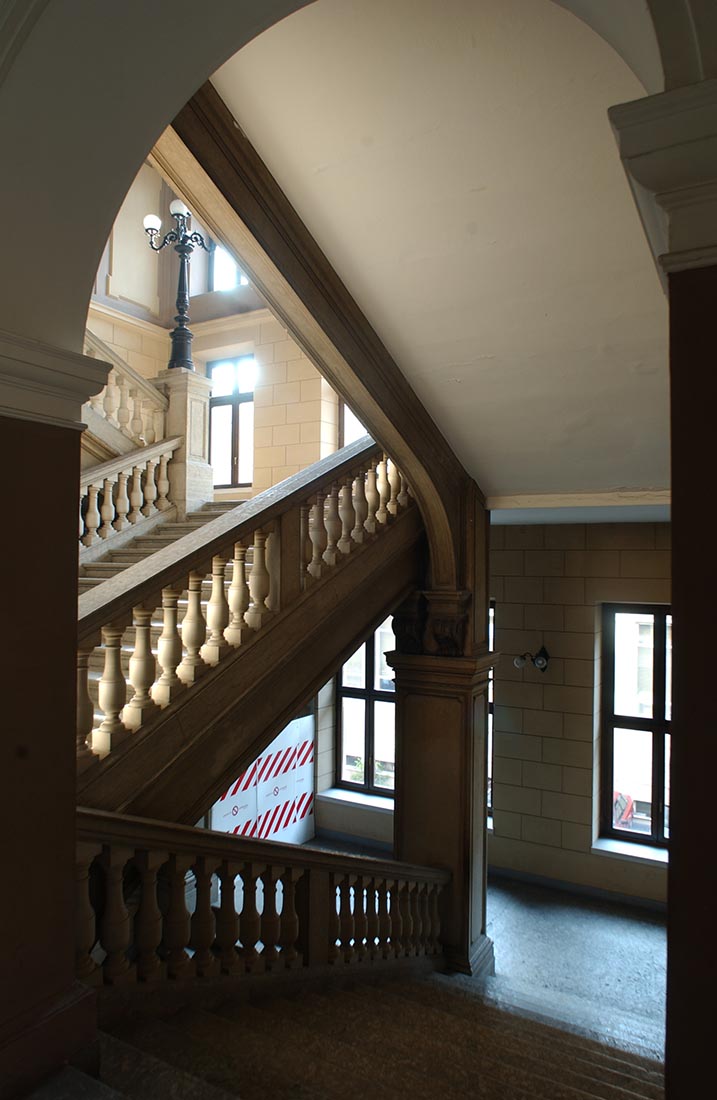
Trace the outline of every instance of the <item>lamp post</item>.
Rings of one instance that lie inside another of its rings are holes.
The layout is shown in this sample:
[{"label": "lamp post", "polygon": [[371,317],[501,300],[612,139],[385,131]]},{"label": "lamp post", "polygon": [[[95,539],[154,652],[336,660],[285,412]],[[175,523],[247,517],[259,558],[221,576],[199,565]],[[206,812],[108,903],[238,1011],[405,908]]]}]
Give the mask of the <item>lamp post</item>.
[{"label": "lamp post", "polygon": [[166,233],[159,244],[155,243],[161,227],[161,220],[157,215],[149,214],[145,216],[143,223],[151,249],[157,252],[172,243],[179,257],[180,264],[176,304],[177,312],[175,318],[176,326],[170,334],[172,343],[171,352],[168,368],[183,368],[194,371],[194,366],[191,354],[191,343],[193,335],[188,326],[189,318],[189,259],[196,245],[208,252],[213,252],[215,245],[208,246],[200,233],[189,231],[190,211],[181,200],[175,199],[170,204],[170,212],[176,223],[175,227]]}]

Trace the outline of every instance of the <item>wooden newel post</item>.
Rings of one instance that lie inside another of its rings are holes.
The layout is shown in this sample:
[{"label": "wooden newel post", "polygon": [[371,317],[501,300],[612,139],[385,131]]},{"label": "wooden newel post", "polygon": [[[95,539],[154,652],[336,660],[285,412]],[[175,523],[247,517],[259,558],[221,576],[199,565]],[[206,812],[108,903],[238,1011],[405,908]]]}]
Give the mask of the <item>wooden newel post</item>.
[{"label": "wooden newel post", "polygon": [[305,966],[325,965],[329,962],[330,909],[332,898],[335,910],[335,896],[331,892],[331,875],[328,870],[312,868],[305,871],[296,888],[296,906],[299,917],[300,937],[297,945]]}]

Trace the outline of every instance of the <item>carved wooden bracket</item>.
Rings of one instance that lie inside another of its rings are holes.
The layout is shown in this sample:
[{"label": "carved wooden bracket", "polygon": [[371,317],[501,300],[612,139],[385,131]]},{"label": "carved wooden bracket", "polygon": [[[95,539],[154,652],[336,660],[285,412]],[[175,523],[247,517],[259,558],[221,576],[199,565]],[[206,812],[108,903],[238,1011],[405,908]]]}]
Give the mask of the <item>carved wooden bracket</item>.
[{"label": "carved wooden bracket", "polygon": [[426,621],[423,634],[424,653],[450,657],[463,656],[465,632],[468,616],[468,604],[471,594],[467,591],[446,592],[442,591],[427,592],[422,593],[427,603]]}]

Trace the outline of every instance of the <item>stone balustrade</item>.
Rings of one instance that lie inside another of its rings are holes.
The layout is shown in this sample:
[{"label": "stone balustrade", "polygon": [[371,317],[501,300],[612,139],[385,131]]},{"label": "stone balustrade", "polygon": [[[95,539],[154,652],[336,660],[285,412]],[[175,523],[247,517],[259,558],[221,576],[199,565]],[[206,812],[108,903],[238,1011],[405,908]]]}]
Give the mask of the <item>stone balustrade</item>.
[{"label": "stone balustrade", "polygon": [[76,898],[76,975],[84,983],[113,986],[264,974],[304,966],[378,966],[416,957],[441,956],[441,894],[451,877],[447,871],[382,860],[342,855],[80,808],[77,815]]},{"label": "stone balustrade", "polygon": [[83,595],[79,599],[77,749],[82,770],[97,757],[104,758],[128,738],[146,730],[162,709],[173,705],[211,670],[250,642],[270,619],[308,596],[311,589],[384,532],[392,521],[413,502],[397,466],[368,437],[356,442],[187,535]]},{"label": "stone balustrade", "polygon": [[80,498],[79,535],[81,547],[90,547],[98,540],[107,540],[124,529],[169,508],[171,503],[169,496],[170,485],[168,469],[173,454],[182,444],[182,439],[177,437],[118,456],[106,462],[82,471],[80,483]]},{"label": "stone balustrade", "polygon": [[168,400],[151,381],[146,379],[128,364],[97,336],[87,329],[85,336],[85,354],[112,364],[106,385],[102,391],[90,398],[88,405],[95,413],[135,443],[143,445],[151,445],[165,439],[165,423],[168,407]]}]

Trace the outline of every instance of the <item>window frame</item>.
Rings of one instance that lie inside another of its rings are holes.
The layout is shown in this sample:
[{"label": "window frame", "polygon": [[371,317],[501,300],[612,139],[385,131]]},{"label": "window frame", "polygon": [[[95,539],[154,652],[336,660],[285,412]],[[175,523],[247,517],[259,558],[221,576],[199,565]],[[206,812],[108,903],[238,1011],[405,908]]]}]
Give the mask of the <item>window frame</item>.
[{"label": "window frame", "polygon": [[[665,778],[666,768],[665,735],[672,737],[672,721],[666,715],[666,695],[667,617],[672,615],[671,604],[605,603],[602,607],[602,633],[601,656],[602,674],[600,730],[601,736],[600,769],[600,836],[653,847],[669,848],[669,836],[665,836]],[[652,680],[652,718],[620,714],[614,710],[615,670],[615,616],[620,613],[646,614],[654,616]],[[616,728],[650,732],[652,737],[651,810],[651,830],[649,834],[634,833],[627,829],[617,829],[613,824],[614,760],[614,733]]]},{"label": "window frame", "polygon": [[[230,405],[232,409],[231,440],[232,449],[231,462],[232,479],[229,483],[214,484],[213,489],[242,488],[251,488],[253,481],[243,482],[238,481],[239,471],[239,425],[240,419],[239,406],[248,402],[254,403],[255,391],[242,392],[236,391],[231,394],[217,397],[210,397],[209,408],[209,455],[211,460],[212,448],[212,412],[214,408]],[[254,354],[248,354],[231,357],[226,357],[208,362],[206,368],[208,378],[212,378],[215,367],[228,363],[232,363],[236,365],[243,360],[254,360]],[[252,454],[254,449],[253,434],[252,432]]]},{"label": "window frame", "polygon": [[[363,689],[342,685],[343,663],[335,678],[335,786],[342,789],[392,799],[395,795],[395,772],[393,788],[377,786],[373,781],[375,762],[375,748],[374,739],[375,731],[374,704],[378,701],[396,705],[395,691],[374,688],[374,676],[377,633],[381,623],[364,642],[349,654],[346,661],[361,648],[365,649],[365,672]],[[364,701],[364,783],[356,783],[342,778],[343,745],[342,714],[342,698],[352,698]],[[394,720],[394,756],[395,752],[395,724]]]}]

